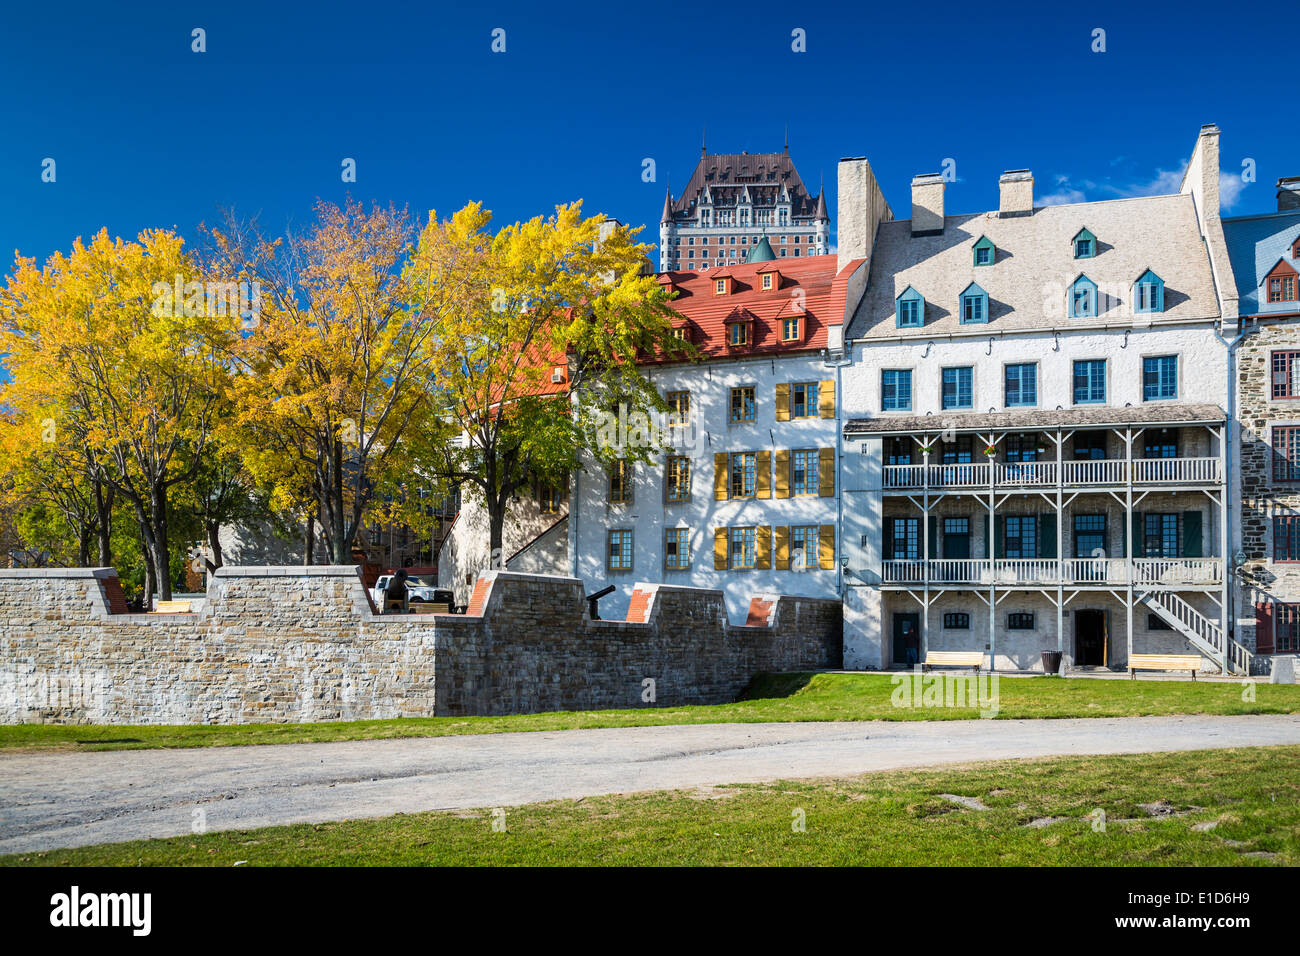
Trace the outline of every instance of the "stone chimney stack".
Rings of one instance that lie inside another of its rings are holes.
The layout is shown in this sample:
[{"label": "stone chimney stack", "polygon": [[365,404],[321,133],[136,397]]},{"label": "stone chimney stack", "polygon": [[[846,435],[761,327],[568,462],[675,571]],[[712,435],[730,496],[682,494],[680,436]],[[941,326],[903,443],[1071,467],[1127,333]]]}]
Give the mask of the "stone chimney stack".
[{"label": "stone chimney stack", "polygon": [[1000,199],[999,218],[1033,215],[1033,176],[1030,170],[1011,170],[1003,173],[999,180]]},{"label": "stone chimney stack", "polygon": [[916,175],[911,183],[912,202],[911,231],[913,236],[937,235],[942,233],[944,226],[944,205],[945,181],[940,173]]},{"label": "stone chimney stack", "polygon": [[875,178],[869,163],[865,157],[850,157],[840,159],[837,171],[837,192],[836,241],[837,265],[840,270],[852,261],[871,258],[876,232],[880,222],[892,220],[893,215]]},{"label": "stone chimney stack", "polygon": [[1300,176],[1279,178],[1277,182],[1277,208],[1278,212],[1300,211]]}]

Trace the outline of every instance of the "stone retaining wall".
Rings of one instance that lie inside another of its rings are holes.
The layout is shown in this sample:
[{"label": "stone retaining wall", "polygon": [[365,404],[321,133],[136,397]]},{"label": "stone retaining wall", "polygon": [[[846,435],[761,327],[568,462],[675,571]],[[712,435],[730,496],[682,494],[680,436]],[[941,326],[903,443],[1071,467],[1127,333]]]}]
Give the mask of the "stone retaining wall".
[{"label": "stone retaining wall", "polygon": [[111,569],[0,569],[0,722],[113,723],[134,724],[286,722],[534,712],[729,702],[758,671],[840,667],[840,605],[836,601],[763,595],[772,605],[766,627],[729,626],[721,591],[638,584],[648,598],[636,622],[590,621],[579,579],[487,571],[477,587],[482,615],[377,615],[353,566],[222,568],[212,578],[207,599],[196,614],[113,614],[116,572]]}]

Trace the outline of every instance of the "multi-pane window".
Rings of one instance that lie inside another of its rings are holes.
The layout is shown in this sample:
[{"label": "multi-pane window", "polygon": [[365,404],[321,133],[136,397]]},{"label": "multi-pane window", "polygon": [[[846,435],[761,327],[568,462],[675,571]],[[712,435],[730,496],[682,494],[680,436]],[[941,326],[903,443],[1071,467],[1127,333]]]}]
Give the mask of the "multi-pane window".
[{"label": "multi-pane window", "polygon": [[1273,605],[1274,613],[1274,651],[1280,653],[1292,653],[1300,651],[1300,604],[1279,602]]},{"label": "multi-pane window", "polygon": [[1009,559],[1032,559],[1038,557],[1038,546],[1039,540],[1037,516],[1012,516],[1004,518],[1004,556]]},{"label": "multi-pane window", "polygon": [[791,385],[790,413],[792,418],[803,418],[816,417],[819,413],[819,383],[814,381],[809,383],[795,383]]},{"label": "multi-pane window", "polygon": [[1007,463],[1017,463],[1032,462],[1038,460],[1039,439],[1036,433],[1014,433],[1007,436],[1004,446]]},{"label": "multi-pane window", "polygon": [[731,528],[729,532],[730,542],[729,564],[732,569],[753,569],[756,564],[756,529],[752,527]]},{"label": "multi-pane window", "polygon": [[1074,448],[1073,453],[1075,460],[1104,460],[1106,456],[1106,433],[1101,431],[1085,431],[1076,433],[1074,437]]},{"label": "multi-pane window", "polygon": [[1273,560],[1280,562],[1293,562],[1300,561],[1300,515],[1275,515],[1273,519]]},{"label": "multi-pane window", "polygon": [[608,566],[610,570],[630,570],[632,566],[632,530],[611,530],[608,534]]},{"label": "multi-pane window", "polygon": [[916,443],[910,438],[901,438],[896,437],[886,439],[886,465],[909,465],[913,463],[913,453]]},{"label": "multi-pane window", "polygon": [[896,304],[897,308],[896,325],[901,328],[920,327],[923,323],[923,314],[924,300],[917,295],[906,293],[898,299]]},{"label": "multi-pane window", "polygon": [[684,426],[690,423],[690,391],[669,391],[666,397],[669,410],[669,426]]},{"label": "multi-pane window", "polygon": [[791,543],[790,566],[791,570],[806,570],[818,568],[819,530],[818,526],[795,526],[790,529]]},{"label": "multi-pane window", "polygon": [[919,531],[919,519],[913,517],[885,518],[888,532],[885,551],[887,560],[918,560],[920,552]]},{"label": "multi-pane window", "polygon": [[956,464],[971,463],[973,459],[971,435],[955,436],[952,442],[940,441],[941,460],[943,464]]},{"label": "multi-pane window", "polygon": [[948,612],[943,615],[943,629],[950,630],[966,630],[970,629],[970,615],[966,612]]},{"label": "multi-pane window", "polygon": [[1090,237],[1079,236],[1074,240],[1074,252],[1075,258],[1091,258],[1094,253],[1094,240]]},{"label": "multi-pane window", "polygon": [[1292,275],[1285,276],[1273,276],[1268,279],[1268,289],[1267,296],[1268,302],[1284,302],[1295,301],[1297,297],[1296,277]]},{"label": "multi-pane window", "polygon": [[941,404],[943,409],[965,409],[973,407],[973,367],[954,367],[942,369],[942,387]]},{"label": "multi-pane window", "polygon": [[1007,407],[1018,407],[1033,406],[1037,404],[1037,365],[1032,363],[1022,363],[1005,366],[1005,393],[1004,402]]},{"label": "multi-pane window", "polygon": [[560,489],[556,486],[547,484],[539,487],[538,492],[539,510],[544,514],[558,514],[562,503],[562,495]]},{"label": "multi-pane window", "polygon": [[1106,399],[1105,360],[1078,360],[1073,363],[1073,392],[1075,404],[1105,403]]},{"label": "multi-pane window", "polygon": [[669,501],[684,501],[690,499],[691,479],[691,463],[689,458],[684,456],[671,456],[667,459],[666,478],[666,494]]},{"label": "multi-pane window", "polygon": [[756,492],[757,474],[756,453],[750,452],[730,454],[730,497],[753,497]]},{"label": "multi-pane window", "polygon": [[1135,283],[1135,311],[1139,313],[1154,313],[1163,311],[1163,282],[1153,273],[1149,271]]},{"label": "multi-pane window", "polygon": [[994,251],[992,246],[984,245],[976,248],[975,253],[974,262],[976,266],[983,266],[992,264]]},{"label": "multi-pane window", "polygon": [[787,342],[796,341],[799,337],[799,322],[798,318],[787,318],[782,320],[782,335],[783,341]]},{"label": "multi-pane window", "polygon": [[761,288],[766,291],[773,289],[773,275],[770,273],[764,273],[761,277]]},{"label": "multi-pane window", "polygon": [[1300,398],[1300,351],[1287,350],[1271,352],[1271,394],[1273,399],[1285,399]]},{"label": "multi-pane window", "polygon": [[609,479],[609,498],[612,503],[625,503],[631,500],[632,492],[632,461],[625,459],[619,459],[614,462],[611,468]]},{"label": "multi-pane window", "polygon": [[756,421],[755,390],[753,386],[731,388],[730,411],[730,419],[731,423],[752,422]]},{"label": "multi-pane window", "polygon": [[665,531],[665,567],[669,569],[684,569],[689,567],[689,530],[684,528],[670,528]]},{"label": "multi-pane window", "polygon": [[882,409],[886,411],[910,411],[912,407],[912,375],[911,370],[905,369],[899,370],[887,369],[882,371]]},{"label": "multi-pane window", "polygon": [[1035,626],[1035,616],[1033,612],[1009,612],[1007,620],[1007,626],[1008,630],[1032,630]]},{"label": "multi-pane window", "polygon": [[1273,479],[1280,481],[1300,481],[1300,427],[1295,426],[1273,427],[1273,439],[1272,444],[1274,460]]},{"label": "multi-pane window", "polygon": [[979,293],[967,293],[961,297],[961,322],[966,323],[982,323],[986,321],[986,297]]},{"label": "multi-pane window", "polygon": [[1178,556],[1178,515],[1171,513],[1148,513],[1143,516],[1144,530],[1143,552],[1145,557],[1169,558]]},{"label": "multi-pane window", "polygon": [[1143,358],[1143,401],[1177,398],[1177,355],[1169,355]]},{"label": "multi-pane window", "polygon": [[819,452],[816,448],[809,450],[795,450],[791,457],[791,491],[794,496],[813,495],[819,494]]},{"label": "multi-pane window", "polygon": [[1178,458],[1178,429],[1160,429],[1145,432],[1143,446],[1144,457],[1149,459],[1158,458]]},{"label": "multi-pane window", "polygon": [[1106,555],[1106,516],[1102,514],[1080,514],[1074,516],[1075,557],[1086,558]]},{"label": "multi-pane window", "polygon": [[1084,317],[1094,317],[1096,313],[1096,287],[1086,278],[1081,277],[1070,288],[1070,316],[1075,318]]},{"label": "multi-pane window", "polygon": [[743,346],[749,343],[749,331],[748,324],[743,322],[734,322],[729,324],[728,329],[728,343],[732,346]]}]

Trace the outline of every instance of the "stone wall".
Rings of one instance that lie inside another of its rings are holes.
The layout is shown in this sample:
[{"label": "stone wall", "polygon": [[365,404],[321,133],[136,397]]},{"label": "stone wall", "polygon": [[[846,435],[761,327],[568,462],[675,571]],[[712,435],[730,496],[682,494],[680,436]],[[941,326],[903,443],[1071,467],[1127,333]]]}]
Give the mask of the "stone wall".
[{"label": "stone wall", "polygon": [[[115,614],[110,599],[118,580],[113,569],[0,569],[0,722],[144,724],[298,722],[729,702],[757,671],[839,667],[841,662],[839,602],[771,596],[767,627],[729,626],[719,591],[648,585],[639,622],[589,621],[580,580],[488,571],[477,587],[482,615],[376,615],[354,566],[222,568],[213,576],[207,598],[194,614]],[[642,701],[646,678],[653,681],[654,701]]]}]

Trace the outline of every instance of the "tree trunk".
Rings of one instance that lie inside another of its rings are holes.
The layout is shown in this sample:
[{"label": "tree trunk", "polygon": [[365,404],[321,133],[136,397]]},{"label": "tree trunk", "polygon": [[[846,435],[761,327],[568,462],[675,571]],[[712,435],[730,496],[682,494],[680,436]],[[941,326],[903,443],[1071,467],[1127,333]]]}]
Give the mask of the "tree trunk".
[{"label": "tree trunk", "polygon": [[489,494],[487,500],[489,523],[490,569],[505,569],[505,556],[503,548],[503,529],[505,517],[506,497]]},{"label": "tree trunk", "polygon": [[150,514],[152,525],[152,546],[158,582],[159,600],[168,601],[172,600],[167,519],[166,487],[160,482],[151,487]]},{"label": "tree trunk", "polygon": [[215,522],[206,522],[205,529],[210,555],[207,561],[209,573],[223,566],[223,557],[219,535],[220,525]]},{"label": "tree trunk", "polygon": [[92,530],[90,525],[83,523],[80,527],[78,533],[78,567],[86,568],[90,566],[90,544],[92,536]]},{"label": "tree trunk", "polygon": [[305,516],[303,535],[303,561],[304,565],[309,565],[313,564],[314,556],[314,533],[316,518],[315,514],[309,513]]},{"label": "tree trunk", "polygon": [[111,542],[112,514],[114,491],[97,478],[94,482],[95,505],[97,514],[98,560],[99,567],[111,567],[113,562]]},{"label": "tree trunk", "polygon": [[150,536],[142,521],[140,528],[141,548],[145,566],[145,572],[144,591],[141,604],[142,610],[148,611],[152,607],[151,600],[155,585],[156,576],[154,566],[153,552]]}]

